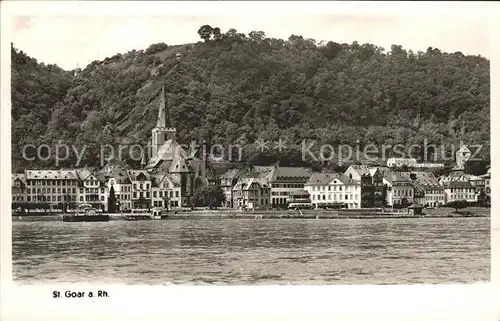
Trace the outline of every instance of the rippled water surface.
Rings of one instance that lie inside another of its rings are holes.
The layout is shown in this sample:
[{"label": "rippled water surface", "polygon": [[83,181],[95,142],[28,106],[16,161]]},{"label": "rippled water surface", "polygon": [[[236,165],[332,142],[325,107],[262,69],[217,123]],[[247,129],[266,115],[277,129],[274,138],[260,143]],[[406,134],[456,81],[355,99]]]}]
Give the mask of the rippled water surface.
[{"label": "rippled water surface", "polygon": [[227,220],[187,220],[86,222],[78,223],[56,222],[13,222],[13,274],[16,281],[34,283],[42,281],[61,282],[107,282],[133,284],[339,284],[447,283],[488,281],[490,276],[490,218],[426,218],[422,219],[339,220]]}]

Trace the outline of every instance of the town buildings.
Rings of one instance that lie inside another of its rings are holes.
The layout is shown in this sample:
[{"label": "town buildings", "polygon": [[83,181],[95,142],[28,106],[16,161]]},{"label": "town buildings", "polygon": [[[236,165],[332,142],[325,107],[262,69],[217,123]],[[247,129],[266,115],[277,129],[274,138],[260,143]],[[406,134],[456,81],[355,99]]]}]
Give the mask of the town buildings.
[{"label": "town buildings", "polygon": [[344,173],[348,178],[359,183],[361,188],[361,207],[364,208],[380,207],[384,206],[386,202],[385,197],[386,188],[385,188],[383,180],[383,172],[376,167],[370,167],[367,165],[351,165]]},{"label": "town buildings", "polygon": [[314,173],[305,185],[305,189],[310,195],[312,205],[316,208],[324,207],[347,208],[361,208],[361,183],[343,174],[337,173]]},{"label": "town buildings", "polygon": [[237,182],[233,189],[233,203],[236,208],[248,209],[252,209],[265,208],[270,206],[270,193],[271,189],[268,183],[267,179],[259,177],[254,177],[252,178],[240,178]]},{"label": "town buildings", "polygon": [[[117,211],[126,212],[134,209],[159,207],[171,209],[194,206],[193,195],[197,188],[213,187],[220,188],[225,198],[223,206],[230,208],[243,208],[247,209],[287,207],[295,198],[306,204],[310,202],[316,208],[326,207],[347,208],[351,209],[400,206],[405,207],[410,205],[430,207],[441,207],[452,201],[464,200],[470,203],[486,204],[491,192],[490,186],[491,172],[477,176],[465,174],[461,167],[471,154],[466,147],[457,152],[457,165],[449,174],[437,178],[430,172],[414,170],[410,171],[397,171],[389,167],[373,167],[369,165],[352,165],[343,173],[313,173],[310,169],[299,167],[269,166],[259,166],[228,169],[218,168],[219,174],[215,174],[213,163],[207,156],[197,160],[193,153],[189,154],[175,141],[175,130],[160,119],[152,133],[152,139],[158,146],[154,155],[143,169],[133,169],[116,159],[112,159],[101,169],[86,168],[49,170],[26,170],[12,175],[12,196],[13,208],[28,204],[56,209],[74,209],[80,204],[89,204],[97,210],[108,211],[111,191],[114,191]],[[163,114],[160,107],[160,118]]]},{"label": "town buildings", "polygon": [[272,207],[280,207],[284,208],[287,207],[287,200],[290,194],[290,193],[304,190],[304,186],[308,181],[312,174],[310,170],[305,168],[299,167],[266,166],[255,166],[254,170],[260,174],[259,176],[266,179],[271,189],[271,203]]},{"label": "town buildings", "polygon": [[386,201],[388,206],[408,206],[414,202],[414,187],[410,180],[404,177],[398,173],[390,173],[384,177],[383,181],[386,186]]},{"label": "town buildings", "polygon": [[[439,207],[445,205],[446,201],[445,198],[444,187],[440,185],[436,177],[432,173],[419,171],[415,171],[411,172],[405,172],[399,173],[403,176],[409,179],[414,186],[414,202],[424,206],[431,207]],[[423,200],[422,197],[422,189],[423,191]]]}]

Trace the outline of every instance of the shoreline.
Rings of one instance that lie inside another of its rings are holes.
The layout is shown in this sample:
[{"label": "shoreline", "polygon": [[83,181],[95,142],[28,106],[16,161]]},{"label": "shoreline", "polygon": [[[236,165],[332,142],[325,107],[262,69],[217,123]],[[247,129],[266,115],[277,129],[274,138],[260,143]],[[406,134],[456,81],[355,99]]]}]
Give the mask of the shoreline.
[{"label": "shoreline", "polygon": [[[269,211],[241,212],[194,211],[175,214],[171,213],[162,216],[162,220],[184,220],[207,219],[392,219],[443,218],[465,218],[490,217],[490,213],[473,213],[466,215],[460,213],[429,213],[422,215],[417,215],[402,213],[345,213],[329,212],[307,213],[302,214],[295,212],[280,212],[276,211],[272,212]],[[52,215],[12,215],[12,221],[62,221],[61,213]],[[110,216],[110,221],[128,221],[127,216],[128,213],[102,213]]]}]

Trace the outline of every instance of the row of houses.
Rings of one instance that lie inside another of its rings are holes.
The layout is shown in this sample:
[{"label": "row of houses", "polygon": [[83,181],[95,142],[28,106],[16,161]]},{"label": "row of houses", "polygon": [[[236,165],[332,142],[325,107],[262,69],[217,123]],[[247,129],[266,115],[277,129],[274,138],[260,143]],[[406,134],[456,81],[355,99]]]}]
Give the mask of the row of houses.
[{"label": "row of houses", "polygon": [[12,174],[12,203],[44,203],[55,208],[59,207],[63,204],[69,204],[70,208],[77,207],[78,204],[88,204],[97,209],[107,211],[110,194],[113,189],[118,209],[126,211],[139,208],[162,207],[179,207],[182,201],[181,196],[181,186],[167,174],[151,175],[145,170],[130,170],[106,168],[98,172],[86,168],[82,169],[62,170],[27,170],[23,173]]},{"label": "row of houses", "polygon": [[[250,208],[287,207],[290,199],[294,195],[302,195],[305,190],[309,196],[310,203],[317,207],[332,207],[365,208],[389,206],[404,206],[415,204],[431,207],[440,207],[451,201],[464,200],[471,202],[479,202],[482,195],[490,197],[490,172],[481,176],[468,175],[456,170],[446,176],[436,177],[431,173],[422,171],[396,172],[387,167],[371,167],[367,165],[352,165],[343,173],[314,173],[309,169],[300,167],[256,166],[250,169],[232,169],[221,175],[217,182],[225,196],[225,207],[236,208]],[[23,173],[12,175],[12,202],[45,203],[55,206],[66,202],[72,204],[87,203],[98,209],[107,210],[111,190],[113,189],[119,210],[158,207],[176,208],[183,206],[181,184],[168,174],[151,174],[145,170],[127,170],[110,164],[98,172],[88,169],[62,170],[27,170]]]},{"label": "row of houses", "polygon": [[387,167],[371,167],[367,165],[352,165],[343,173],[314,173],[304,168],[282,167],[257,167],[252,170],[232,170],[221,176],[221,186],[226,197],[226,207],[240,208],[275,207],[285,207],[293,199],[294,195],[300,196],[304,190],[308,193],[310,202],[316,207],[344,207],[348,208],[397,207],[403,207],[414,204],[430,207],[439,207],[453,201],[462,200],[472,203],[481,202],[481,196],[490,197],[490,173],[480,176],[467,175],[460,171],[454,171],[448,176],[436,177],[431,173],[423,171],[396,172]]}]

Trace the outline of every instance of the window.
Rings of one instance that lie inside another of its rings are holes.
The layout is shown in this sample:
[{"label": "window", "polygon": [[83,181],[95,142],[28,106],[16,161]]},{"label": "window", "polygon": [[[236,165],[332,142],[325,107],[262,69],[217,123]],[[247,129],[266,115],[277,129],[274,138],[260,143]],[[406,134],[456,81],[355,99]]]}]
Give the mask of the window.
[{"label": "window", "polygon": [[[80,196],[80,202],[83,202],[84,198],[83,200],[83,196]],[[60,199],[60,195],[58,198]]]},{"label": "window", "polygon": [[156,199],[157,195],[157,191],[153,191],[153,197],[155,197]]},{"label": "window", "polygon": [[101,196],[101,201],[104,201],[104,196]]},{"label": "window", "polygon": [[133,197],[136,198],[137,198],[137,192],[133,192]]},{"label": "window", "polygon": [[146,192],[146,198],[150,198],[150,192]]},{"label": "window", "polygon": [[175,191],[175,197],[179,197],[179,191]]}]

